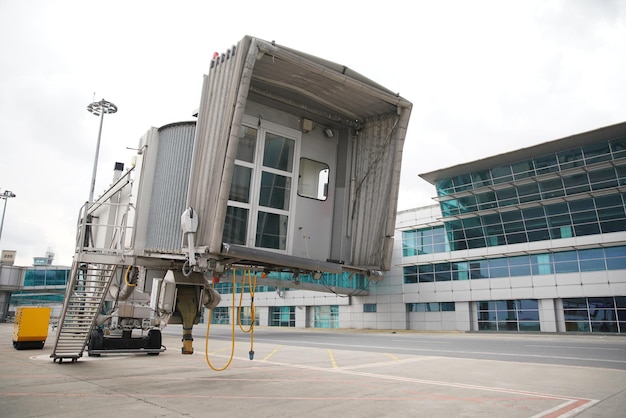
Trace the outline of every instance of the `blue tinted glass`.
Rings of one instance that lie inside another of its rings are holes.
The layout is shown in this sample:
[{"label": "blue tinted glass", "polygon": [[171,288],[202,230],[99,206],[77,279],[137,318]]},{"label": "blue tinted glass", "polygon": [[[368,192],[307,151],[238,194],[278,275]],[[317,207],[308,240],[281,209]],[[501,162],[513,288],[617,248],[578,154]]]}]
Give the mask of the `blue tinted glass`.
[{"label": "blue tinted glass", "polygon": [[506,188],[508,189],[497,190],[496,195],[498,200],[499,206],[506,206],[518,203],[517,193],[516,193],[515,189],[511,188]]},{"label": "blue tinted glass", "polygon": [[542,198],[547,199],[555,197],[564,196],[564,189],[563,184],[561,178],[556,178],[558,179],[553,179],[542,181],[539,183],[542,195]]},{"label": "blue tinted glass", "polygon": [[509,258],[510,276],[525,276],[531,274],[530,263],[530,256],[518,256]]},{"label": "blue tinted glass", "polygon": [[589,164],[596,163],[596,162],[609,160],[611,159],[610,152],[609,143],[607,142],[605,143],[593,144],[583,147],[583,151],[585,158],[586,163]]},{"label": "blue tinted glass", "polygon": [[469,189],[471,188],[471,178],[469,174],[463,174],[452,178],[455,187],[455,191],[457,192]]},{"label": "blue tinted glass", "polygon": [[412,230],[410,231],[402,231],[402,236],[403,256],[412,256],[417,255],[417,231]]},{"label": "blue tinted glass", "polygon": [[458,202],[454,199],[451,200],[443,201],[440,204],[443,216],[445,217],[459,214]]},{"label": "blue tinted glass", "polygon": [[403,273],[404,283],[417,283],[417,270],[418,272],[417,266],[407,266],[403,267]]},{"label": "blue tinted glass", "polygon": [[528,208],[523,210],[522,211],[522,215],[525,220],[530,219],[541,218],[545,217],[545,213],[543,207],[539,206],[537,207]]},{"label": "blue tinted glass", "polygon": [[534,166],[532,160],[524,161],[512,164],[513,173],[516,179],[530,177],[528,176],[534,175]]},{"label": "blue tinted glass", "polygon": [[623,138],[617,138],[610,141],[609,142],[613,156],[613,160],[614,159],[622,158],[626,156],[626,137],[621,137]]},{"label": "blue tinted glass", "polygon": [[518,310],[538,310],[538,301],[535,299],[521,299],[523,300],[518,300],[516,301],[516,305]]},{"label": "blue tinted glass", "polygon": [[606,257],[608,258],[619,257],[626,257],[626,247],[622,246],[618,246],[616,247],[609,247],[604,249]]},{"label": "blue tinted glass", "polygon": [[534,159],[534,163],[536,171],[538,175],[544,173],[558,171],[557,159],[555,154],[552,154],[540,157]]},{"label": "blue tinted glass", "polygon": [[569,202],[570,212],[575,212],[586,211],[592,209],[594,209],[594,203],[593,199],[580,199],[582,200],[578,200]]},{"label": "blue tinted glass", "polygon": [[553,253],[553,258],[555,262],[568,261],[575,261],[578,259],[576,251],[564,251],[566,252],[561,252]]},{"label": "blue tinted glass", "polygon": [[611,195],[599,197],[594,198],[595,204],[598,209],[602,208],[619,207],[623,207],[623,203],[620,195]]},{"label": "blue tinted glass", "polygon": [[606,169],[590,172],[589,175],[590,182],[593,190],[599,190],[611,187],[617,186],[618,184],[615,168]]},{"label": "blue tinted glass", "polygon": [[434,276],[433,272],[434,268],[433,265],[420,265],[419,267],[418,265],[419,277],[419,282],[433,282],[434,280]]},{"label": "blue tinted glass", "polygon": [[536,255],[532,255],[531,258],[532,274],[535,275],[552,274],[552,254],[538,254]]},{"label": "blue tinted glass", "polygon": [[489,271],[490,277],[491,278],[498,278],[509,277],[509,271],[508,266],[504,266],[502,267],[490,267]]},{"label": "blue tinted glass", "polygon": [[563,178],[565,188],[568,195],[571,195],[587,191],[591,190],[590,189],[589,181],[587,173],[579,173],[577,174],[571,175]]},{"label": "blue tinted glass", "polygon": [[471,279],[488,278],[488,264],[486,260],[475,260],[470,262],[470,275]]},{"label": "blue tinted glass", "polygon": [[508,165],[504,165],[506,166],[502,166],[494,168],[491,171],[494,184],[501,183],[507,181],[512,180],[511,169],[512,168]]},{"label": "blue tinted glass", "polygon": [[438,195],[439,196],[444,196],[453,192],[453,187],[452,180],[450,179],[441,179],[443,180],[439,180],[435,183]]},{"label": "blue tinted glass", "polygon": [[502,220],[505,223],[509,222],[522,220],[522,215],[521,211],[517,210],[515,210],[511,211],[505,212],[501,214]]},{"label": "blue tinted glass", "polygon": [[485,171],[480,171],[472,173],[471,176],[475,187],[487,186],[492,184],[491,179],[491,175],[489,171],[487,170],[483,170]]},{"label": "blue tinted glass", "polygon": [[582,149],[578,148],[574,149],[560,152],[557,155],[559,163],[561,170],[569,168],[583,165],[582,158]]},{"label": "blue tinted glass", "polygon": [[598,271],[605,270],[606,268],[604,259],[594,259],[592,260],[580,260],[580,270],[581,272],[588,271]]},{"label": "blue tinted glass", "polygon": [[600,248],[596,248],[594,249],[580,250],[578,251],[578,255],[580,260],[599,259],[603,259],[604,257],[604,249]]},{"label": "blue tinted glass", "polygon": [[564,262],[559,262],[554,264],[555,273],[568,273],[579,272],[579,270],[578,261],[568,261]]},{"label": "blue tinted glass", "polygon": [[555,204],[547,205],[545,208],[547,216],[548,215],[558,215],[565,214],[569,213],[569,209],[567,203],[557,203],[559,204]]}]

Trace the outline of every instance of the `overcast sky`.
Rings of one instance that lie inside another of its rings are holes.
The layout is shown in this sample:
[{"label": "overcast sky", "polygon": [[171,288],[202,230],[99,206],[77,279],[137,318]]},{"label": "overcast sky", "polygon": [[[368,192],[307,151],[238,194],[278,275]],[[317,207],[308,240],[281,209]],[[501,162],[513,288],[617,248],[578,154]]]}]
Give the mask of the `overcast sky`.
[{"label": "overcast sky", "polygon": [[141,136],[151,127],[190,119],[199,102],[203,74],[207,73],[213,52],[224,52],[247,34],[345,65],[406,98],[414,104],[404,150],[399,210],[433,203],[434,187],[419,178],[418,174],[626,121],[626,0],[450,1],[259,1],[146,1],[140,0],[72,1],[0,0],[0,193],[8,189],[18,195],[7,202],[0,249],[17,251],[16,265],[27,265],[50,249],[56,254],[55,264],[71,266],[79,207],[88,199],[100,118],[87,112],[86,105],[103,98],[119,106],[117,114],[105,116],[95,192],[97,197],[110,185],[116,160],[128,165]]}]

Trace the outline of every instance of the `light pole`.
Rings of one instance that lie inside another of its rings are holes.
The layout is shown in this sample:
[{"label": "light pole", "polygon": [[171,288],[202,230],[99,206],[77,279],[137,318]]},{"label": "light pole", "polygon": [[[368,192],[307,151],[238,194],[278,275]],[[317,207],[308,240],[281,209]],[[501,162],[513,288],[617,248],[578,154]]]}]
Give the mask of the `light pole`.
[{"label": "light pole", "polygon": [[17,196],[12,192],[7,190],[6,190],[1,194],[0,195],[0,199],[4,199],[4,206],[2,216],[2,218],[0,222],[0,239],[2,235],[2,233],[4,220],[6,209],[7,202],[8,198],[13,198]]},{"label": "light pole", "polygon": [[118,109],[116,105],[103,99],[101,101],[92,103],[87,106],[88,111],[96,116],[100,116],[100,122],[98,135],[91,183],[89,198],[89,202],[93,202],[97,168],[103,121],[104,114],[111,114],[116,113]]}]

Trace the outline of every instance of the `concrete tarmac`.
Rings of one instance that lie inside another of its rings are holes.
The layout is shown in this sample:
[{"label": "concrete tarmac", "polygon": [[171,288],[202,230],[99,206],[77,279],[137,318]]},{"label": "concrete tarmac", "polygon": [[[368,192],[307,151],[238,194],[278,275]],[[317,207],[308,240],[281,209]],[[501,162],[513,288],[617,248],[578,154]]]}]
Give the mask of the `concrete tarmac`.
[{"label": "concrete tarmac", "polygon": [[104,417],[403,417],[624,417],[626,409],[626,371],[610,369],[407,355],[254,343],[255,359],[249,360],[250,339],[238,336],[233,350],[231,341],[195,339],[193,355],[181,355],[181,337],[162,336],[166,351],[157,356],[141,354],[109,354],[98,357],[85,356],[76,362],[54,363],[50,357],[54,341],[54,329],[50,333],[42,350],[15,350],[12,344],[13,324],[0,324],[0,417],[61,417],[65,418]]}]

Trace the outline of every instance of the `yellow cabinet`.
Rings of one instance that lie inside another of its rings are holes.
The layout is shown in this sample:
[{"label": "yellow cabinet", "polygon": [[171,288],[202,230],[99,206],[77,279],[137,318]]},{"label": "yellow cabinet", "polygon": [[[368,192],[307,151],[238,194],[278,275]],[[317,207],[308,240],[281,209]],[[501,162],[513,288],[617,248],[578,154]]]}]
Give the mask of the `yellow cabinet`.
[{"label": "yellow cabinet", "polygon": [[18,307],[16,312],[13,336],[13,346],[17,349],[36,348],[43,349],[48,333],[51,309],[50,307]]}]

